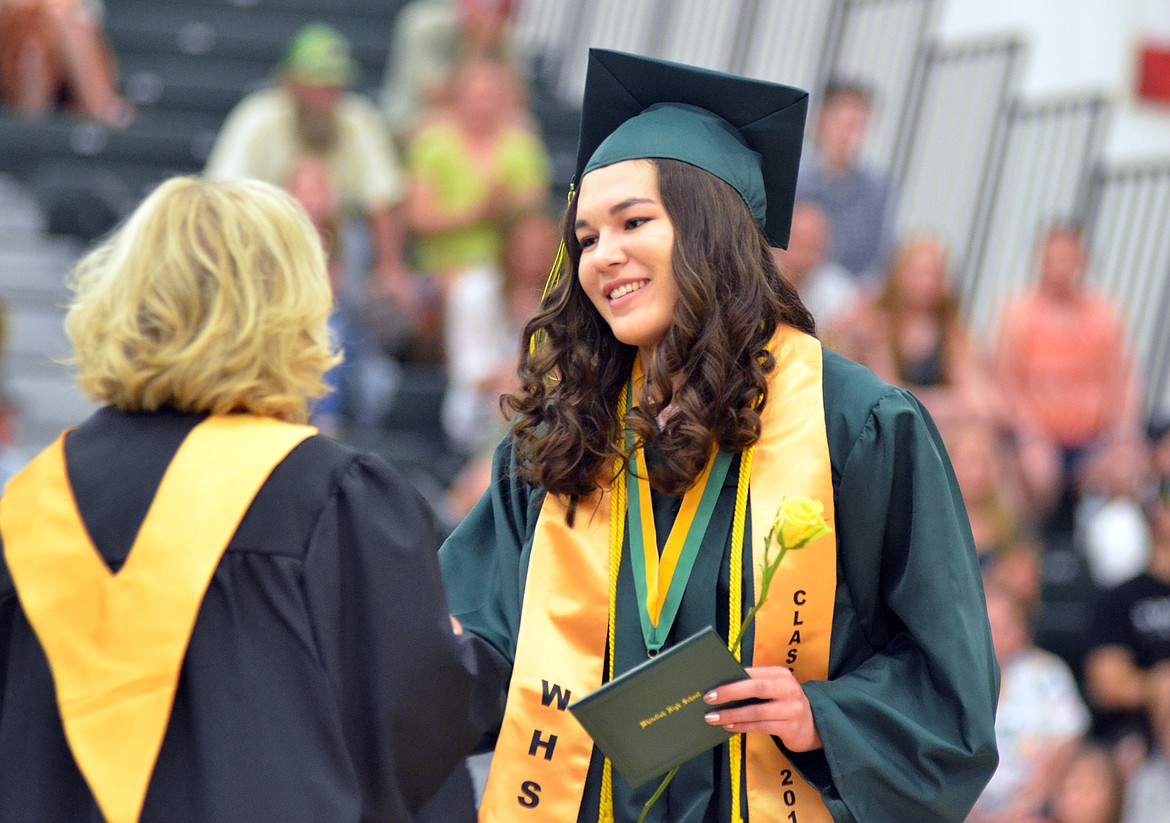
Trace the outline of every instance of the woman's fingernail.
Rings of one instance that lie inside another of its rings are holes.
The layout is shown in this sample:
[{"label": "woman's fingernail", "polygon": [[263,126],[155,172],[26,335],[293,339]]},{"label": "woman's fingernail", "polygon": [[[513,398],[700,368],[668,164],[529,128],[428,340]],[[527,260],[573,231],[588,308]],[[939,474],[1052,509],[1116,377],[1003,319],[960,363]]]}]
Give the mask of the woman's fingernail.
[{"label": "woman's fingernail", "polygon": [[704,696],[704,701],[709,703],[713,703],[717,701],[718,697],[717,691],[711,691]]},{"label": "woman's fingernail", "polygon": [[704,718],[709,724],[716,725],[719,723],[719,713],[707,713]]}]

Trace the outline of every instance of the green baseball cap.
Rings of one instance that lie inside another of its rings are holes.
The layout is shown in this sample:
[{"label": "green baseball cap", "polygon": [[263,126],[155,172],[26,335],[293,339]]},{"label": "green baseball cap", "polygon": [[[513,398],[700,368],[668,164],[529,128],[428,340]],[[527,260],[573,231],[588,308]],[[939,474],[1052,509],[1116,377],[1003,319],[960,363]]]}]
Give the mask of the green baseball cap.
[{"label": "green baseball cap", "polygon": [[739,193],[772,244],[787,249],[809,94],[802,89],[633,54],[590,48],[583,104],[575,183],[596,168],[631,159],[676,159],[703,169],[725,181]]},{"label": "green baseball cap", "polygon": [[346,87],[352,83],[357,73],[357,66],[351,56],[347,39],[332,27],[321,23],[313,23],[303,27],[294,37],[289,46],[282,64],[283,73],[292,79],[312,85]]}]

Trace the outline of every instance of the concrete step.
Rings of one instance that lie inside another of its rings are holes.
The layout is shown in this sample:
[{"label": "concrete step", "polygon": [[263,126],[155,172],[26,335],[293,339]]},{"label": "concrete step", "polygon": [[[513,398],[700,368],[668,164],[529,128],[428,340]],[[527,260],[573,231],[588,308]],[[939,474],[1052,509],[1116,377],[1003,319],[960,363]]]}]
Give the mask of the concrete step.
[{"label": "concrete step", "polygon": [[0,112],[0,170],[18,174],[27,181],[48,158],[72,159],[84,158],[95,168],[105,162],[169,164],[178,168],[200,168],[222,121],[222,115],[212,112],[142,109],[133,123],[124,130],[112,130],[91,122],[84,122],[65,113],[56,113],[42,120],[33,121]]},{"label": "concrete step", "polygon": [[313,10],[258,5],[253,8],[239,8],[230,5],[159,3],[154,0],[119,0],[106,3],[105,30],[117,55],[188,54],[210,59],[253,60],[266,62],[269,67],[275,67],[282,58],[290,40],[304,24],[318,20],[331,24],[349,39],[352,54],[362,69],[357,85],[377,84],[389,47],[394,8],[386,4],[385,10],[368,15],[352,8],[339,13],[331,10],[329,4],[317,4]]}]

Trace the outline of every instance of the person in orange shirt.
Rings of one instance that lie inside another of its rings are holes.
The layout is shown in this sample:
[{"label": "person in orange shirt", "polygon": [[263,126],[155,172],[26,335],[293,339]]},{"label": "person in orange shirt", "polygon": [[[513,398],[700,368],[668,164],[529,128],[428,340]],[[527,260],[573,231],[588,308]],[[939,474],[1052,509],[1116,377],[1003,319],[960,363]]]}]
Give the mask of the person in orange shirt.
[{"label": "person in orange shirt", "polygon": [[1005,308],[995,352],[995,375],[1015,425],[1027,486],[1040,509],[1051,507],[1073,482],[1080,462],[1099,443],[1138,436],[1141,402],[1136,373],[1128,352],[1123,323],[1110,300],[1085,284],[1085,246],[1080,228],[1070,224],[1054,224],[1042,234],[1039,246],[1037,286],[1010,301]]}]

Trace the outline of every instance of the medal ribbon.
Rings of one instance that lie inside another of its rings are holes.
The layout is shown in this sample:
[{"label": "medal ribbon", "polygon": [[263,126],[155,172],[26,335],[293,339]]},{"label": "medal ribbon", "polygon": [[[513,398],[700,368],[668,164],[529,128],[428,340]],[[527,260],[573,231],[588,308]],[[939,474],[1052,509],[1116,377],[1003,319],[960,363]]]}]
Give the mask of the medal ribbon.
[{"label": "medal ribbon", "polygon": [[[627,467],[628,481],[635,491],[629,495],[628,509],[631,562],[643,635],[648,654],[656,654],[665,642],[675,619],[705,533],[732,459],[731,452],[716,450],[694,485],[686,492],[660,559],[644,450],[637,448]],[[626,395],[633,398],[634,387],[632,379]],[[632,439],[632,433],[627,432],[627,443]]]}]

